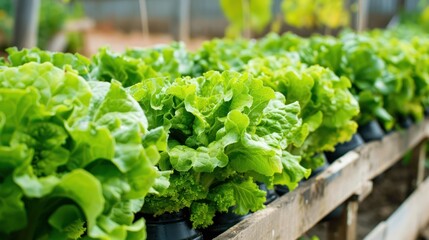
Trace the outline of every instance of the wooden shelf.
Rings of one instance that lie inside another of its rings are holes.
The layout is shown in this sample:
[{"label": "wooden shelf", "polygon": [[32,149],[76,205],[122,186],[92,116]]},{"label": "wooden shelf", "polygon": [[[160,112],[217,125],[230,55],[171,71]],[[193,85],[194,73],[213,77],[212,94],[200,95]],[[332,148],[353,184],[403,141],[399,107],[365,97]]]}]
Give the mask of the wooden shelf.
[{"label": "wooden shelf", "polygon": [[363,240],[391,240],[414,239],[418,237],[419,232],[425,233],[423,231],[429,222],[429,178],[419,185],[419,186],[413,193],[387,220],[382,222],[370,233]]},{"label": "wooden shelf", "polygon": [[[385,136],[382,140],[366,144],[354,151],[348,153],[336,161],[325,171],[316,177],[304,183],[293,191],[281,197],[262,210],[255,213],[214,239],[296,239],[300,237],[329,213],[347,200],[360,195],[368,195],[370,191],[368,184],[372,186],[369,182],[394,164],[410,150],[421,144],[429,135],[429,120],[425,120],[406,130],[397,131]],[[429,210],[424,213],[429,216]]]}]

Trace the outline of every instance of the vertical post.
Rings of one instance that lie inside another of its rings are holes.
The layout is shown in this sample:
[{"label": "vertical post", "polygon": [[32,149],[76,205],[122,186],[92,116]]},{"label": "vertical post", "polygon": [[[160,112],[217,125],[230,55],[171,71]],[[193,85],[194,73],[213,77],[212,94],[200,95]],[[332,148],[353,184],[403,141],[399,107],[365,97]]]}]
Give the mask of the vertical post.
[{"label": "vertical post", "polygon": [[367,26],[368,12],[368,0],[358,0],[358,11],[356,17],[356,24],[357,24],[356,28],[358,32],[361,32],[365,30]]},{"label": "vertical post", "polygon": [[141,21],[143,36],[145,39],[149,39],[150,35],[149,29],[148,14],[146,0],[139,0],[139,4]]},{"label": "vertical post", "polygon": [[355,240],[357,236],[357,217],[359,202],[357,196],[356,198],[352,198],[346,201],[345,207],[339,218],[333,220],[328,223],[328,239],[337,240]]},{"label": "vertical post", "polygon": [[245,38],[251,38],[251,31],[250,14],[250,4],[249,0],[242,0],[243,12],[243,28],[244,32],[243,34]]},{"label": "vertical post", "polygon": [[190,36],[190,15],[191,1],[189,0],[181,0],[179,1],[178,26],[178,33],[177,31],[175,36],[175,40],[183,41],[185,42],[189,40]]},{"label": "vertical post", "polygon": [[15,10],[13,40],[13,45],[19,48],[28,48],[35,47],[37,44],[38,23],[39,15],[40,4],[40,0],[16,0],[16,6]]},{"label": "vertical post", "polygon": [[424,178],[425,163],[426,153],[426,141],[422,141],[412,150],[412,154],[410,163],[409,167],[408,180],[408,193],[412,192],[423,182]]},{"label": "vertical post", "polygon": [[401,11],[404,10],[405,10],[406,6],[406,0],[399,0],[398,2],[398,6],[397,10]]}]

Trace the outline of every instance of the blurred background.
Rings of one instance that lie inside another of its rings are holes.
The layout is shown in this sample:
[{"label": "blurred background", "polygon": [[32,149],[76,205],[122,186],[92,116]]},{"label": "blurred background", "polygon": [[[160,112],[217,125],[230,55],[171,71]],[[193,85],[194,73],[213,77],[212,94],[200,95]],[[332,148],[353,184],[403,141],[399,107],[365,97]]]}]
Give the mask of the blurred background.
[{"label": "blurred background", "polygon": [[417,23],[425,28],[429,19],[428,0],[263,0],[68,0],[0,0],[0,52],[9,46],[28,47],[37,47],[48,50],[74,52],[90,55],[96,52],[99,47],[109,45],[114,51],[121,51],[128,47],[141,47],[183,40],[190,49],[195,49],[205,40],[215,37],[239,37],[256,38],[272,31],[280,33],[290,31],[306,36],[315,33],[336,35],[342,28],[350,28],[360,31],[365,29],[384,28],[401,23]]}]

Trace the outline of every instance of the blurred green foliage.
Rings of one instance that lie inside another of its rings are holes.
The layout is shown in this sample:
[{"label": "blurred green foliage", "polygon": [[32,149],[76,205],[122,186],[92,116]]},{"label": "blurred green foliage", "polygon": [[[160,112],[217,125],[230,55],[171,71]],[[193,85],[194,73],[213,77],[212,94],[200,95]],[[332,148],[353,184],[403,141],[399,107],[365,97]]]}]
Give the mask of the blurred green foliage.
[{"label": "blurred green foliage", "polygon": [[[350,22],[350,14],[345,5],[345,1],[341,0],[283,0],[281,7],[284,22],[291,26],[299,28],[307,28],[314,29],[321,28],[336,29],[340,27],[348,26]],[[220,0],[221,7],[230,24],[224,33],[228,37],[241,37],[245,31],[253,31],[257,33],[261,32],[270,24],[272,17],[272,0]],[[279,31],[282,19],[276,19],[272,24],[272,31]]]},{"label": "blurred green foliage", "polygon": [[226,17],[231,24],[227,27],[225,35],[228,37],[238,37],[242,35],[243,30],[252,30],[257,32],[261,32],[267,25],[270,21],[272,16],[271,12],[272,0],[233,0],[235,1],[227,0],[220,0],[221,7]]},{"label": "blurred green foliage", "polygon": [[350,16],[348,12],[345,7],[345,1],[341,0],[284,0],[282,3],[282,8],[285,20],[285,22],[292,26],[297,27],[312,28],[323,27],[327,27],[333,29],[340,27],[347,26],[349,23]]}]

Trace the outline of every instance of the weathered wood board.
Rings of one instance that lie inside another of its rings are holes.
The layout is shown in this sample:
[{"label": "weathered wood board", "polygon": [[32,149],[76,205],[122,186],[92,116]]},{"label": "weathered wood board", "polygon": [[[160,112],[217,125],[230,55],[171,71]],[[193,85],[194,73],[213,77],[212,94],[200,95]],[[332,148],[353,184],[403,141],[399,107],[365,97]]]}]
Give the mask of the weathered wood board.
[{"label": "weathered wood board", "polygon": [[427,178],[412,194],[386,221],[382,222],[370,233],[365,238],[365,240],[393,240],[416,239],[419,233],[429,222],[429,178]]},{"label": "weathered wood board", "polygon": [[[320,175],[306,182],[296,189],[273,202],[264,209],[255,213],[250,217],[237,224],[215,239],[241,239],[245,240],[254,239],[295,239],[299,237],[330,212],[354,194],[364,189],[368,181],[385,171],[394,164],[411,149],[426,139],[429,135],[429,119],[415,125],[408,129],[389,134],[380,141],[372,142],[348,153],[339,159]],[[429,209],[426,214],[429,218]]]}]

